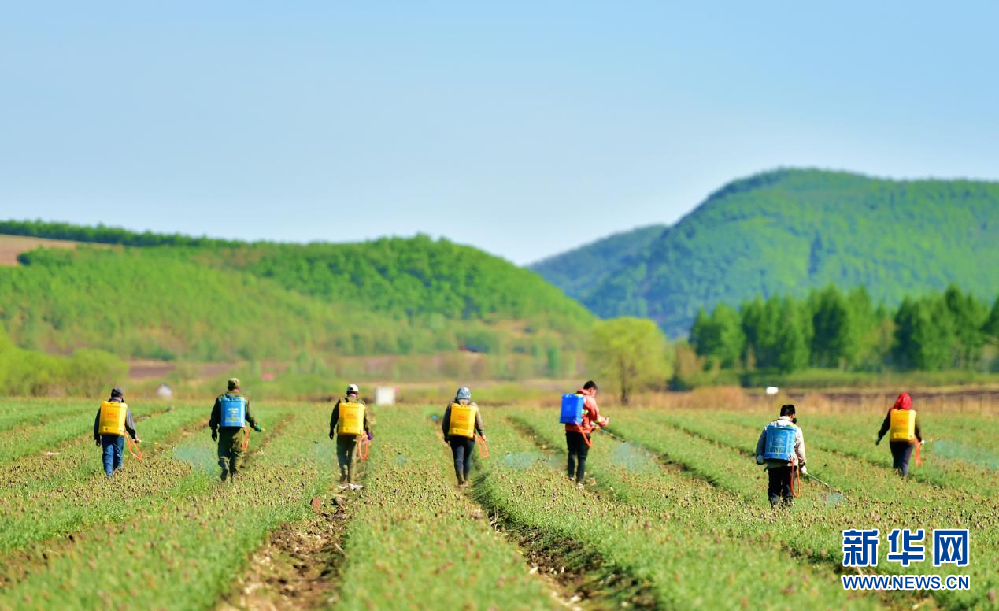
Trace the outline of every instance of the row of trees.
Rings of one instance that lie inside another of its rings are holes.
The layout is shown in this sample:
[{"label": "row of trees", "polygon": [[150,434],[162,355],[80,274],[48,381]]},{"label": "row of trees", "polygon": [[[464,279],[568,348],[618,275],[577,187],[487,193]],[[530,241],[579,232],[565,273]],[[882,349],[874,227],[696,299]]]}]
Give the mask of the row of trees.
[{"label": "row of trees", "polygon": [[721,303],[709,314],[702,308],[698,313],[690,331],[690,344],[707,369],[723,368],[748,371],[766,369],[789,373],[810,367],[860,371],[935,371],[948,370],[991,371],[999,338],[999,297],[990,305],[952,285],[941,293],[905,299],[894,309],[882,304],[874,305],[865,288],[859,287],[846,292],[830,284],[827,288],[811,291],[804,300],[786,296],[773,296],[766,300],[759,296],[736,309]]},{"label": "row of trees", "polygon": [[38,220],[32,221],[0,220],[0,234],[76,241],[80,242],[134,246],[177,246],[237,244],[237,242],[227,241],[204,237],[194,237],[181,234],[163,234],[151,232],[133,232],[122,228],[106,226],[102,224],[93,227]]}]

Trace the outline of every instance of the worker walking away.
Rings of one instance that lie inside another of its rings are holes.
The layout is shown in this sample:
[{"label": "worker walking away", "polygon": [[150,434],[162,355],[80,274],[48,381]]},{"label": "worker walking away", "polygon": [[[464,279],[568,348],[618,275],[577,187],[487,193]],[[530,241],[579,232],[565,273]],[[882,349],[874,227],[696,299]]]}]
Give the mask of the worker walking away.
[{"label": "worker walking away", "polygon": [[601,417],[596,400],[598,388],[594,381],[588,380],[577,393],[562,395],[560,423],[565,424],[565,433],[568,451],[567,472],[569,479],[575,481],[579,488],[583,488],[587,455],[592,441],[592,432],[595,427],[605,428],[609,423],[609,418]]},{"label": "worker walking away", "polygon": [[256,433],[263,431],[252,415],[249,400],[241,394],[239,378],[229,378],[227,385],[228,391],[216,398],[208,425],[212,431],[212,440],[218,442],[217,453],[221,470],[220,478],[223,482],[238,475],[244,450],[243,444],[247,433],[244,427],[251,426]]},{"label": "worker walking away", "polygon": [[469,486],[469,475],[475,442],[475,435],[478,434],[485,442],[486,438],[483,429],[479,408],[471,399],[470,389],[466,387],[461,387],[457,390],[455,399],[446,407],[442,422],[442,431],[445,440],[451,447],[455,472],[458,485],[463,488]]},{"label": "worker walking away", "polygon": [[358,398],[358,385],[349,383],[346,390],[346,397],[338,400],[332,411],[329,436],[331,440],[336,437],[337,458],[341,474],[339,482],[340,489],[358,490],[364,486],[353,483],[354,469],[353,460],[358,441],[363,434],[370,441],[373,437],[370,428],[369,418],[364,405]]},{"label": "worker walking away", "polygon": [[886,432],[890,432],[889,446],[893,459],[893,467],[900,476],[907,477],[909,461],[915,448],[918,456],[918,447],[923,443],[916,410],[912,410],[912,399],[908,393],[903,392],[897,398],[892,408],[888,411],[880,429],[875,444],[879,445]]},{"label": "worker walking away", "polygon": [[129,407],[124,399],[122,389],[115,386],[111,391],[110,398],[101,404],[94,421],[94,438],[97,446],[102,447],[102,457],[104,469],[107,477],[112,477],[113,473],[122,467],[126,433],[137,443],[142,443],[137,437],[134,421]]},{"label": "worker walking away", "polygon": [[797,469],[800,474],[807,475],[805,447],[802,431],[797,425],[794,405],[788,404],[781,407],[779,418],[770,422],[763,430],[759,438],[756,449],[756,460],[758,465],[764,465],[768,475],[768,499],[772,507],[782,504],[791,507],[795,495],[793,478]]}]

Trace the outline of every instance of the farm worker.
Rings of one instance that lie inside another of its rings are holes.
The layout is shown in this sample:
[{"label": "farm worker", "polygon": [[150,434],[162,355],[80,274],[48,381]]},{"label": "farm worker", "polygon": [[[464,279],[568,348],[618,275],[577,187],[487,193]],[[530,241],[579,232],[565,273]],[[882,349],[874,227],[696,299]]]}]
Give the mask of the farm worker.
[{"label": "farm worker", "polygon": [[103,465],[107,477],[111,477],[115,471],[122,467],[126,432],[137,443],[141,443],[137,436],[133,419],[129,407],[125,402],[121,388],[115,386],[111,391],[110,398],[100,406],[94,421],[94,437],[96,444],[102,448]]},{"label": "farm worker", "polygon": [[212,433],[212,440],[218,442],[217,453],[221,469],[220,480],[224,481],[238,474],[243,452],[242,441],[240,432],[248,425],[258,432],[263,430],[257,423],[251,413],[249,400],[240,394],[240,382],[238,378],[230,378],[227,383],[228,391],[216,397],[209,423]]},{"label": "farm worker", "polygon": [[792,476],[795,467],[799,468],[801,474],[807,474],[805,448],[802,431],[797,425],[794,405],[788,404],[781,407],[779,418],[770,422],[763,430],[759,438],[756,449],[756,460],[758,465],[764,465],[768,475],[768,498],[772,507],[783,501],[785,505],[793,504]]},{"label": "farm worker", "polygon": [[913,450],[917,444],[922,444],[922,438],[916,412],[912,407],[912,400],[910,394],[902,392],[897,398],[892,408],[888,412],[877,435],[876,446],[880,443],[885,434],[890,431],[889,447],[893,458],[893,466],[900,476],[906,477],[908,472],[908,466]]},{"label": "farm worker", "polygon": [[364,405],[358,399],[358,385],[349,383],[346,390],[346,397],[338,400],[332,411],[329,436],[332,441],[336,435],[336,445],[337,457],[341,475],[339,485],[341,489],[349,488],[353,490],[361,489],[362,485],[353,483],[353,458],[358,441],[361,435],[366,435],[369,441],[373,438],[370,428],[369,418]]},{"label": "farm worker", "polygon": [[565,430],[568,452],[568,467],[567,472],[570,480],[574,480],[579,488],[583,488],[586,460],[591,441],[591,434],[595,426],[603,428],[609,424],[609,418],[601,417],[595,397],[598,391],[597,384],[592,380],[588,380],[576,394],[584,397],[583,415],[581,424],[565,424]]},{"label": "farm worker", "polygon": [[471,393],[469,388],[464,386],[457,389],[455,399],[446,407],[442,422],[442,430],[445,440],[450,446],[452,451],[454,467],[458,485],[462,487],[467,487],[469,483],[469,473],[471,465],[472,453],[475,446],[475,434],[479,435],[485,441],[480,412],[476,403],[471,400]]}]

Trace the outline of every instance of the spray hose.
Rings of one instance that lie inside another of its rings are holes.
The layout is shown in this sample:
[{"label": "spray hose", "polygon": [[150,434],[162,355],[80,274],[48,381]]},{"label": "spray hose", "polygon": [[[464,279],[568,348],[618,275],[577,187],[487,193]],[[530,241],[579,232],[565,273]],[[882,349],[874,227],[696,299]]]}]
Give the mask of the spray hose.
[{"label": "spray hose", "polygon": [[920,454],[920,447],[923,443],[918,441],[915,445],[915,461],[917,466],[921,466],[922,462]]},{"label": "spray hose", "polygon": [[371,441],[366,435],[362,435],[357,446],[357,456],[359,460],[364,461],[368,459],[370,449]]},{"label": "spray hose", "polygon": [[797,463],[792,465],[791,477],[790,481],[793,499],[799,497],[801,488],[800,469]]},{"label": "spray hose", "polygon": [[249,443],[249,431],[248,427],[244,426],[243,429],[244,435],[241,443],[241,447],[243,451],[247,450]]},{"label": "spray hose", "polygon": [[489,458],[489,449],[485,437],[478,435],[475,436],[482,442],[478,446],[478,450],[480,457],[485,458]]},{"label": "spray hose", "polygon": [[130,436],[126,435],[126,439],[130,455],[138,461],[141,462],[144,460],[144,455],[138,447],[137,443]]}]

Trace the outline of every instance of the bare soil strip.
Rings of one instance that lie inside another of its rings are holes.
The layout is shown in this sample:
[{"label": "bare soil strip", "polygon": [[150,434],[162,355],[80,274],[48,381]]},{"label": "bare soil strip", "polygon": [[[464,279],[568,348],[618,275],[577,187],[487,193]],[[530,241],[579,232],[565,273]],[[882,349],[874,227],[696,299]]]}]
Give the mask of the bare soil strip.
[{"label": "bare soil strip", "polygon": [[281,609],[319,608],[330,604],[338,582],[338,570],[343,558],[342,542],[350,515],[348,498],[344,495],[336,495],[330,503],[318,498],[313,500],[314,515],[307,520],[283,524],[270,533],[266,541],[250,558],[245,573],[218,605],[219,610],[244,609],[259,611],[275,611]]}]

